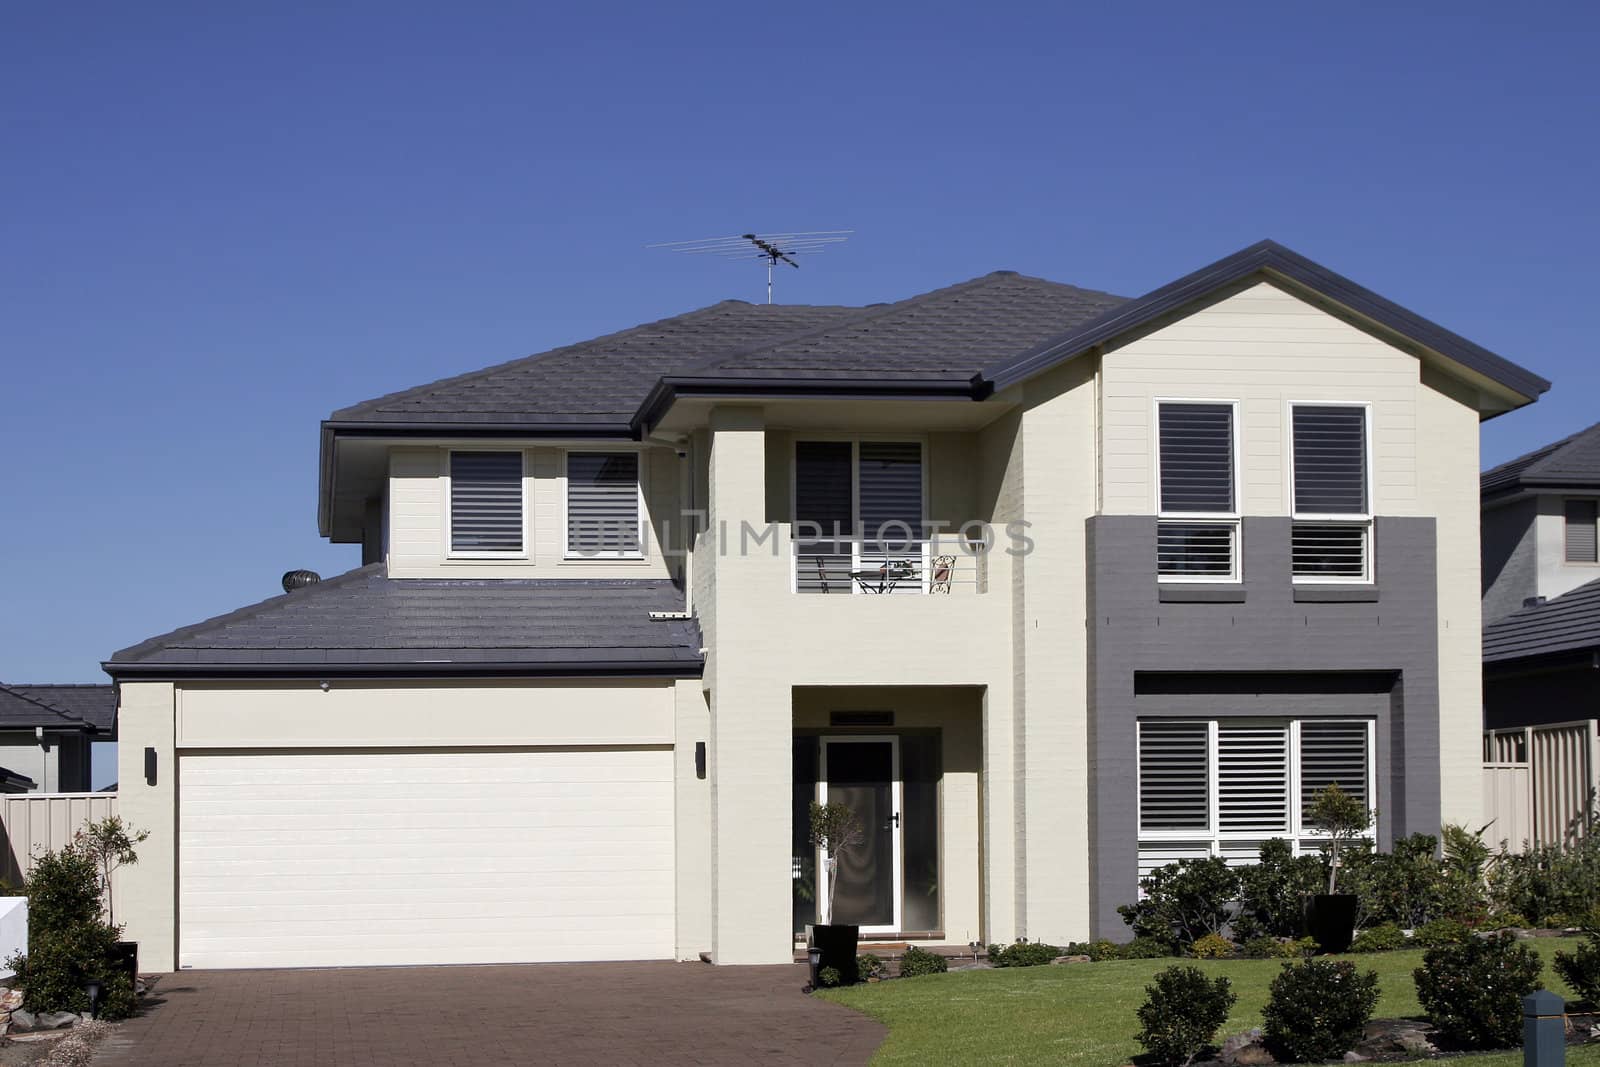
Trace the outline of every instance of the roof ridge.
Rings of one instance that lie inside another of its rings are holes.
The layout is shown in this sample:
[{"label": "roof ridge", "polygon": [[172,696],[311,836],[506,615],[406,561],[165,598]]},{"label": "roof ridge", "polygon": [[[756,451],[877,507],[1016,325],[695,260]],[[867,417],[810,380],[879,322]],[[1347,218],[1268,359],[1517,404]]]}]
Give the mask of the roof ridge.
[{"label": "roof ridge", "polygon": [[[859,314],[845,317],[841,321],[807,329],[775,339],[723,353],[704,362],[695,364],[681,372],[663,377],[688,377],[699,371],[714,369],[722,364],[798,341],[825,335],[839,329],[878,319],[909,307],[917,306],[956,292],[978,289],[1001,280],[1014,277],[1037,281],[1048,281],[1005,270],[996,270],[982,275],[888,303],[862,306]],[[1048,282],[1054,285],[1064,285],[1065,283]]]},{"label": "roof ridge", "polygon": [[[517,366],[560,354],[565,354],[614,341],[671,323],[688,321],[711,312],[734,305],[753,306],[747,302],[730,298],[689,311],[638,324],[618,331],[508,360],[489,366],[446,377],[335,409],[329,416],[329,421],[337,421],[341,417],[357,411],[440,388],[476,379]],[[828,305],[783,305],[788,306],[832,306]]]},{"label": "roof ridge", "polygon": [[362,566],[294,591],[282,593],[225,613],[151,637],[132,646],[116,651],[102,665],[139,659],[144,655],[175,639],[186,639],[206,631],[248,618],[283,605],[292,597],[310,590],[323,590],[351,584],[357,579],[371,577],[385,567],[382,561]]}]

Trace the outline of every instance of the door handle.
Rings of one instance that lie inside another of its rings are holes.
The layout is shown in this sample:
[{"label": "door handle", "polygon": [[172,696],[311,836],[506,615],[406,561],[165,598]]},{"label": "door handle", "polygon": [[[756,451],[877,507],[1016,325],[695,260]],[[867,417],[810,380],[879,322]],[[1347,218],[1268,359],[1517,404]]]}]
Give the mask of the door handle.
[{"label": "door handle", "polygon": [[900,826],[900,813],[894,812],[886,822],[885,830],[891,828],[898,829]]}]

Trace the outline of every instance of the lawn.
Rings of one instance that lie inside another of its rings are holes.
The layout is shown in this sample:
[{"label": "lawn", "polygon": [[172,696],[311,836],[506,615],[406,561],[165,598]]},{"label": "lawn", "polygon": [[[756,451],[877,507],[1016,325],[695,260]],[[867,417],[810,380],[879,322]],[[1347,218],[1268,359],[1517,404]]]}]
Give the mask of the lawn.
[{"label": "lawn", "polygon": [[[831,990],[818,994],[884,1022],[890,1030],[873,1063],[966,1063],[975,1062],[1076,1064],[1085,1067],[1117,1067],[1138,1053],[1136,1011],[1154,974],[1179,960],[1143,960],[961,972]],[[1209,973],[1229,976],[1239,999],[1222,1035],[1259,1026],[1271,979],[1279,972],[1282,960],[1191,961]],[[1362,968],[1378,971],[1382,996],[1377,1017],[1420,1016],[1411,972],[1421,963],[1421,950],[1350,956]],[[1533,942],[1546,959],[1544,980],[1555,992],[1570,995],[1548,963],[1555,949],[1574,942],[1543,940]],[[1520,1053],[1472,1057],[1473,1067],[1511,1067],[1522,1062]],[[1571,1067],[1600,1067],[1600,1050],[1593,1045],[1567,1059]]]}]

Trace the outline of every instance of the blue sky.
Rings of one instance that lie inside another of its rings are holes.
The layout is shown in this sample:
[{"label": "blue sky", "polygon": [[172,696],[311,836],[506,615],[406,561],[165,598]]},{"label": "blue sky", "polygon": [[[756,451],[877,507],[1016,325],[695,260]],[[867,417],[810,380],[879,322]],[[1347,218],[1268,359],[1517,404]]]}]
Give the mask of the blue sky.
[{"label": "blue sky", "polygon": [[896,298],[1003,267],[1133,296],[1268,235],[1556,381],[1544,402],[1484,427],[1486,464],[1598,420],[1593,328],[1600,228],[1599,6],[1588,4],[787,5],[384,4],[11,4],[0,17],[0,359],[4,362],[0,551],[9,564],[0,603],[0,679],[101,681],[98,662],[118,647],[277,592],[280,572],[302,565],[333,574],[359,562],[354,547],[323,544],[315,530],[317,421],[337,406],[731,297],[762,299],[759,268],[644,251],[651,242],[760,230],[856,229],[848,246],[780,277],[782,301],[862,303]]}]

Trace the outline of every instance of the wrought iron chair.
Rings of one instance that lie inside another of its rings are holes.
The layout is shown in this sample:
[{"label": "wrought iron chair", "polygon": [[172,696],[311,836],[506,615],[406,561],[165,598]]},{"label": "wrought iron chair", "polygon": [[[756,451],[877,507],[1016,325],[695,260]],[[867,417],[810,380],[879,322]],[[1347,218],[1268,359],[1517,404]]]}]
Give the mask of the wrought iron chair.
[{"label": "wrought iron chair", "polygon": [[929,590],[930,594],[941,594],[948,595],[951,590],[951,585],[956,558],[954,555],[941,555],[934,558],[931,571]]}]

